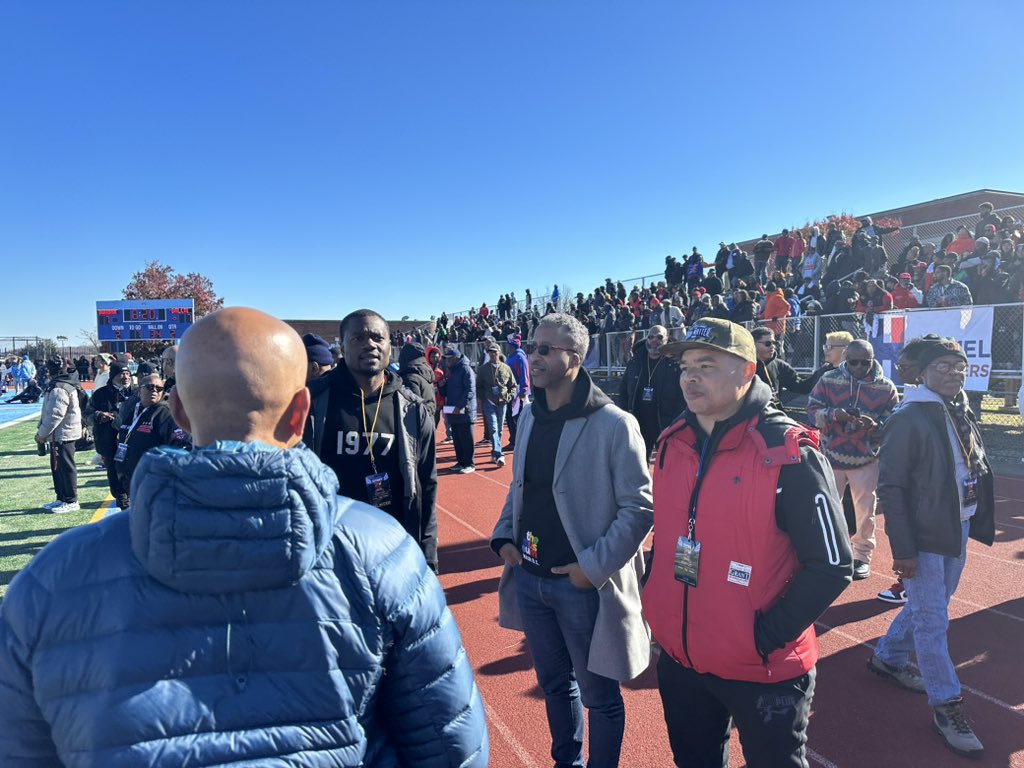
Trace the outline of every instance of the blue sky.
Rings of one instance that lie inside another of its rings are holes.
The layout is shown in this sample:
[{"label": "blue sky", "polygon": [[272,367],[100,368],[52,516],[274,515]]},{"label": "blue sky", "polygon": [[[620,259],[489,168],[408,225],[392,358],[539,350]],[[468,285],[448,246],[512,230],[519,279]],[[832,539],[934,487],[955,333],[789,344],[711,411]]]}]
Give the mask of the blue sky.
[{"label": "blue sky", "polygon": [[864,213],[985,187],[1024,191],[1024,163],[1019,152],[1024,106],[1017,89],[1024,4],[1016,0],[977,3],[631,2],[572,0],[355,2],[319,1],[38,2],[19,0],[0,5],[0,248],[6,287],[1,335],[77,336],[94,322],[95,300],[117,299],[126,282],[150,259],[209,276],[227,303],[255,306],[284,318],[335,318],[366,304],[389,317],[428,317],[529,287],[538,295],[555,282],[586,292],[605,277],[624,278],[657,272],[667,254],[680,255],[696,244],[709,256],[720,239],[742,239],[834,212]]}]

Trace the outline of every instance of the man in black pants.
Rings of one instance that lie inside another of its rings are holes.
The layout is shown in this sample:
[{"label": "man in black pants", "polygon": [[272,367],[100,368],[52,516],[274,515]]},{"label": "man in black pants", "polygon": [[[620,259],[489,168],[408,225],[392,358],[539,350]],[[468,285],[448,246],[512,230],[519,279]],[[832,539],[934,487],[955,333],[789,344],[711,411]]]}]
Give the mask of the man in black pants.
[{"label": "man in black pants", "polygon": [[852,580],[852,556],[830,467],[817,448],[817,433],[791,420],[771,404],[772,390],[756,376],[757,353],[749,330],[725,320],[704,318],[693,325],[684,341],[665,346],[664,354],[681,354],[680,370],[687,410],[663,434],[654,473],[655,558],[643,596],[645,616],[662,651],[658,664],[658,680],[670,742],[677,765],[719,768],[728,764],[729,736],[735,722],[749,766],[806,768],[806,732],[815,682],[818,647],[813,623]]},{"label": "man in black pants", "polygon": [[75,462],[75,443],[82,435],[82,411],[79,397],[80,383],[76,372],[66,372],[63,361],[60,357],[51,357],[46,362],[46,368],[51,380],[42,408],[42,417],[34,439],[39,445],[50,443],[51,472],[57,500],[43,506],[49,513],[60,514],[79,511],[80,507],[77,498],[77,470]]},{"label": "man in black pants", "polygon": [[446,408],[452,408],[449,415],[456,458],[456,464],[452,471],[461,474],[467,474],[475,471],[474,448],[472,433],[472,426],[475,421],[477,402],[475,384],[475,375],[466,357],[456,347],[449,347],[444,354],[448,373],[445,386]]}]

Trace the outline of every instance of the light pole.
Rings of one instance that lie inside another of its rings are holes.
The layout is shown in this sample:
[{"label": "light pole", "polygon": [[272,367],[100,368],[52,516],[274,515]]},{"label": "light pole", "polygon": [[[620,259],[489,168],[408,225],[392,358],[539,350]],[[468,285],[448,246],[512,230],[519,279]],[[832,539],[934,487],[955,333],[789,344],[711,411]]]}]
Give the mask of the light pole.
[{"label": "light pole", "polygon": [[66,361],[67,356],[66,353],[65,344],[69,338],[63,335],[59,335],[55,338],[61,343],[61,357]]}]

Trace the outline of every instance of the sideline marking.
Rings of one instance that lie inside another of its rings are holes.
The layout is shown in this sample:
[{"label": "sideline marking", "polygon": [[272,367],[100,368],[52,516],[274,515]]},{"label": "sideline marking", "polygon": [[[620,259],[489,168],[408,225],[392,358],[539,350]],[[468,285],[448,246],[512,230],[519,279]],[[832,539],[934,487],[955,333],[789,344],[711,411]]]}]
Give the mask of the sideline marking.
[{"label": "sideline marking", "polygon": [[498,715],[494,708],[485,702],[485,712],[491,725],[493,725],[500,735],[510,747],[513,753],[526,768],[540,768],[526,749],[515,737],[511,730]]},{"label": "sideline marking", "polygon": [[[1012,705],[980,690],[961,682],[961,689],[1019,716],[1024,716],[1024,704]],[[874,651],[875,646],[844,631],[820,621],[814,623],[830,633],[836,634],[858,645]]]},{"label": "sideline marking", "polygon": [[107,498],[102,502],[100,506],[89,520],[89,524],[95,523],[103,520],[114,506],[114,498],[108,494]]},{"label": "sideline marking", "polygon": [[39,417],[41,413],[37,412],[35,413],[31,413],[7,422],[0,424],[0,430],[8,428],[13,426]]}]

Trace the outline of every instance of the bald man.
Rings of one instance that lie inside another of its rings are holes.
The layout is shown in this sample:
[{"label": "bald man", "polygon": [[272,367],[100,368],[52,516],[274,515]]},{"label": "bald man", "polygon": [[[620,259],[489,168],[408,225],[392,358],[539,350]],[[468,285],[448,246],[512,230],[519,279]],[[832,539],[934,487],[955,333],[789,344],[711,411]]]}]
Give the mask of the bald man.
[{"label": "bald man", "polygon": [[619,405],[637,418],[649,457],[661,431],[675,420],[685,407],[685,402],[679,382],[679,368],[676,361],[662,356],[661,348],[668,340],[668,331],[663,325],[654,325],[648,331],[646,338],[637,342],[633,349],[633,356],[626,367],[621,385]]},{"label": "bald man", "polygon": [[69,531],[44,548],[13,581],[0,610],[0,744],[23,765],[208,765],[243,762],[248,765],[421,766],[487,766],[488,747],[483,708],[456,626],[417,545],[391,517],[368,505],[338,496],[336,475],[300,443],[311,396],[305,386],[305,352],[299,336],[283,323],[254,309],[230,308],[205,316],[185,333],[177,357],[177,385],[169,400],[175,421],[194,436],[194,452],[159,447],[142,456],[132,480],[132,512]]}]

